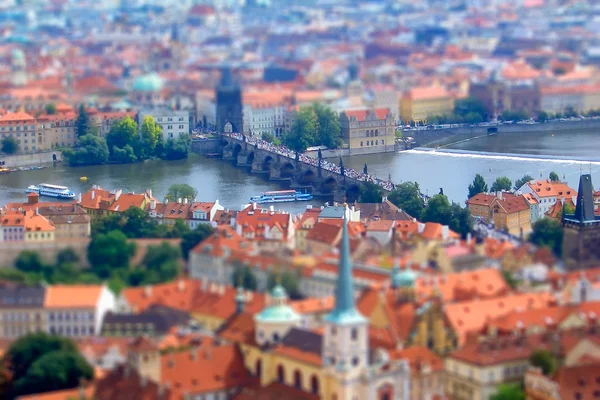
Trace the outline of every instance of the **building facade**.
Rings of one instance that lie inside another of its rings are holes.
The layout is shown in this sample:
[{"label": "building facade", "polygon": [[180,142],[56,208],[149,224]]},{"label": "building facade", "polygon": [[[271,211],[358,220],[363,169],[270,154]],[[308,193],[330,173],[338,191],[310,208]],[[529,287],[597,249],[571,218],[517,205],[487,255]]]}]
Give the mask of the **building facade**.
[{"label": "building facade", "polygon": [[162,136],[165,141],[172,139],[175,140],[180,137],[189,135],[190,131],[189,112],[187,111],[164,109],[152,109],[139,112],[139,119],[138,124],[140,131],[145,117],[152,116],[156,124],[160,125]]},{"label": "building facade", "polygon": [[444,88],[437,85],[433,85],[428,87],[415,87],[407,91],[402,97],[400,101],[400,118],[404,123],[408,124],[412,122],[426,124],[429,118],[435,116],[448,115],[453,112],[454,100],[449,92]]},{"label": "building facade", "polygon": [[50,148],[50,139],[46,136],[42,125],[39,124],[33,116],[23,112],[17,112],[13,113],[8,113],[0,117],[0,141],[7,137],[11,137],[15,138],[18,144],[18,152],[23,153],[29,153]]},{"label": "building facade", "polygon": [[367,110],[361,110],[345,111],[340,114],[341,136],[353,154],[362,154],[386,152],[391,152],[395,150],[395,123],[393,114],[387,109],[381,109]]}]

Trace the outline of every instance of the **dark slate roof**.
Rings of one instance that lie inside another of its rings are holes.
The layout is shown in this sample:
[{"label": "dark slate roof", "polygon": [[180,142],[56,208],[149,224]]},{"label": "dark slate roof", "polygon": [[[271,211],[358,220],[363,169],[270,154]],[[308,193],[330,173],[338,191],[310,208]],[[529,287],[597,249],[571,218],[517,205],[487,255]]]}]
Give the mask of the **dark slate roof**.
[{"label": "dark slate roof", "polygon": [[296,348],[302,351],[313,353],[321,355],[322,349],[322,335],[314,332],[297,328],[292,328],[289,332],[283,339],[281,343],[282,345]]},{"label": "dark slate roof", "polygon": [[0,308],[43,308],[46,289],[42,286],[5,285],[5,286],[0,287]]},{"label": "dark slate roof", "polygon": [[564,216],[565,219],[572,220],[579,222],[591,222],[600,221],[600,217],[595,215],[594,206],[594,201],[592,181],[590,174],[584,174],[580,176],[579,187],[576,205],[576,209],[574,214],[568,214]]},{"label": "dark slate roof", "polygon": [[168,307],[157,305],[153,305],[142,312],[138,314],[121,314],[109,312],[104,317],[102,328],[102,332],[110,331],[106,324],[125,324],[129,323],[134,325],[138,323],[147,324],[153,324],[155,333],[165,333],[175,326],[184,325],[188,323],[190,319],[189,313]]},{"label": "dark slate roof", "polygon": [[360,211],[361,219],[374,220],[380,219],[383,220],[389,220],[400,221],[404,220],[408,221],[414,218],[396,206],[387,199],[381,203],[357,203],[356,206]]}]

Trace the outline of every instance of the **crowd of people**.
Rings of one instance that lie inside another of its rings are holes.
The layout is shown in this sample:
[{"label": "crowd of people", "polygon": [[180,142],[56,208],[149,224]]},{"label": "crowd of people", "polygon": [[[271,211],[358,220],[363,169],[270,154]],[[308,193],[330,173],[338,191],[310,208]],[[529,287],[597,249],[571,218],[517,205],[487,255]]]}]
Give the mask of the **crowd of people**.
[{"label": "crowd of people", "polygon": [[[380,186],[385,190],[390,191],[394,189],[394,184],[389,180],[383,180],[371,175],[360,172],[354,169],[344,167],[342,172],[342,165],[333,163],[324,159],[320,159],[322,169],[330,171],[345,176],[363,182],[371,182]],[[248,136],[238,133],[224,133],[224,135],[243,141],[258,148],[292,159],[296,159],[296,153],[283,145],[275,145],[256,137]],[[298,157],[301,162],[317,167],[319,164],[319,159],[302,154],[299,154]]]}]

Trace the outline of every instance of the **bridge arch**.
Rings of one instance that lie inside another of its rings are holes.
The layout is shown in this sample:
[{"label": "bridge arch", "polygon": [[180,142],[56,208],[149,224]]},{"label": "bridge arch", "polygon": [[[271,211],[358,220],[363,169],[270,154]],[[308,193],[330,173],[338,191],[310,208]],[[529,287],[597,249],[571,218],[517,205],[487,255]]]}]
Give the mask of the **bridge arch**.
[{"label": "bridge arch", "polygon": [[339,187],[338,182],[336,178],[332,176],[328,176],[323,182],[321,191],[325,194],[333,194],[338,188]]},{"label": "bridge arch", "polygon": [[255,157],[255,155],[254,151],[250,151],[248,154],[247,158],[247,162],[250,166],[254,161]]},{"label": "bridge arch", "polygon": [[267,172],[270,171],[271,166],[273,162],[273,158],[271,155],[267,155],[264,159],[262,163],[262,170]]},{"label": "bridge arch", "polygon": [[309,168],[300,175],[300,183],[305,184],[311,184],[311,185],[315,183],[317,179],[317,175],[313,170]]},{"label": "bridge arch", "polygon": [[357,184],[350,184],[346,189],[345,196],[346,194],[346,202],[351,203],[352,203],[359,200],[360,194],[360,186]]},{"label": "bridge arch", "polygon": [[290,162],[286,162],[281,166],[280,171],[280,175],[282,178],[286,178],[291,177],[294,175],[295,169],[294,165]]}]

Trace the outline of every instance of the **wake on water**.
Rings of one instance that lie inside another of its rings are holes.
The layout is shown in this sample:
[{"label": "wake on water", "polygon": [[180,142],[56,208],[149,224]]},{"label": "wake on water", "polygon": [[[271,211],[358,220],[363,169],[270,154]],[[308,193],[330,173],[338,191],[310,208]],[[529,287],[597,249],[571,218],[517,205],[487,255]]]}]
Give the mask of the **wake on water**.
[{"label": "wake on water", "polygon": [[559,157],[544,155],[521,154],[507,153],[481,152],[464,150],[418,148],[406,151],[406,153],[419,154],[425,154],[450,157],[463,158],[474,158],[500,160],[511,160],[537,162],[546,162],[562,164],[575,164],[600,166],[600,160],[579,159],[577,158],[564,159]]}]

